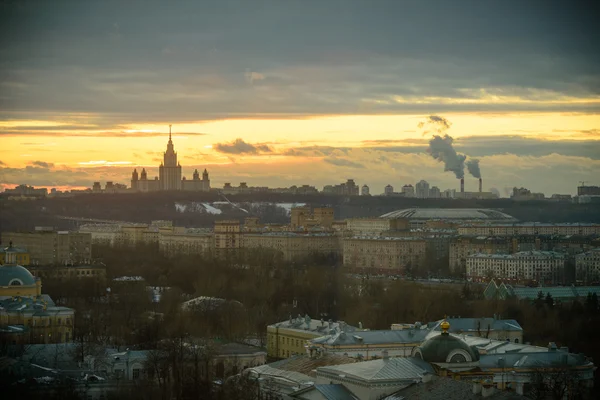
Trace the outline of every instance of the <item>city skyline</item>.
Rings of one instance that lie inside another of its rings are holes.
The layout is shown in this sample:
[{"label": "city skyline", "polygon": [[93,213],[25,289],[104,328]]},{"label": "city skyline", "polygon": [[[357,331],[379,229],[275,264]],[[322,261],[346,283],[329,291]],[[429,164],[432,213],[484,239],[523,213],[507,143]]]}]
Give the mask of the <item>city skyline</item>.
[{"label": "city skyline", "polygon": [[[13,39],[0,42],[6,62],[0,65],[0,133],[3,151],[0,160],[0,190],[20,184],[63,188],[89,188],[94,181],[130,182],[132,169],[157,166],[171,123],[184,175],[190,180],[193,170],[209,169],[214,188],[226,182],[275,187],[308,184],[319,188],[353,178],[359,186],[367,183],[372,194],[382,194],[387,183],[398,189],[423,179],[440,189],[459,188],[457,178],[426,152],[432,135],[450,134],[457,152],[480,161],[485,191],[495,187],[504,197],[512,187],[526,187],[534,192],[575,194],[579,181],[600,185],[600,133],[599,58],[591,39],[597,36],[593,10],[584,2],[533,2],[527,5],[506,2],[481,6],[468,0],[458,7],[450,7],[442,2],[383,2],[377,9],[362,1],[304,5],[265,1],[255,5],[233,1],[221,6],[188,3],[166,11],[160,2],[133,2],[124,5],[114,1],[94,4],[6,2],[3,6],[3,30]],[[478,180],[466,174],[464,190],[477,191]],[[442,118],[448,125],[426,125],[434,117]]]}]

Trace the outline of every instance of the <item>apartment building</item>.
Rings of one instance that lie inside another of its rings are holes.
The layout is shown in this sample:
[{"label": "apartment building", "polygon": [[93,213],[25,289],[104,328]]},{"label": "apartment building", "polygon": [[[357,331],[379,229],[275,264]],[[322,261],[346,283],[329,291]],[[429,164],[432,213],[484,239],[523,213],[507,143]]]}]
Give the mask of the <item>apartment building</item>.
[{"label": "apartment building", "polygon": [[466,261],[468,256],[474,254],[486,254],[511,253],[511,243],[510,239],[498,237],[478,236],[464,236],[453,239],[449,244],[449,267],[452,272],[463,271],[466,266]]},{"label": "apartment building", "polygon": [[11,242],[14,247],[25,249],[29,254],[31,265],[43,265],[85,262],[91,259],[91,235],[88,233],[65,231],[56,231],[51,228],[43,227],[36,227],[35,231],[31,232],[10,232],[1,234],[5,242]]},{"label": "apartment building", "polygon": [[591,250],[584,253],[579,254],[575,256],[576,272],[576,279],[586,282],[595,282],[600,281],[600,247]]},{"label": "apartment building", "polygon": [[290,228],[293,230],[305,229],[311,227],[318,226],[330,229],[334,221],[334,209],[329,207],[316,207],[312,209],[308,206],[302,206],[300,207],[294,207],[291,209]]},{"label": "apartment building", "polygon": [[517,280],[533,280],[546,283],[555,284],[561,281],[564,274],[565,260],[564,254],[560,253],[545,251],[526,251],[512,254],[474,254],[467,257],[466,264],[466,273],[468,279],[479,281],[483,281],[494,277]]},{"label": "apartment building", "polygon": [[159,249],[161,252],[169,256],[174,256],[178,254],[191,254],[204,255],[209,253],[213,250],[214,235],[201,229],[186,229],[182,232],[175,231],[167,232],[161,232],[158,239]]},{"label": "apartment building", "polygon": [[346,220],[346,230],[352,232],[353,235],[367,235],[374,236],[381,235],[386,232],[393,231],[410,230],[410,225],[409,220],[400,218],[392,218],[388,219],[380,218],[354,218]]},{"label": "apartment building", "polygon": [[427,241],[422,238],[398,237],[366,236],[357,236],[349,238],[342,239],[343,247],[343,261],[345,266],[351,268],[396,271],[400,273],[409,265],[413,266],[417,266],[424,262],[427,250]]},{"label": "apartment building", "polygon": [[241,247],[241,224],[239,220],[223,220],[215,222],[214,231],[214,247],[216,254],[223,255],[232,253],[238,251]]},{"label": "apartment building", "polygon": [[242,247],[246,249],[256,249],[261,248],[272,249],[281,252],[284,260],[289,261],[296,260],[316,253],[321,254],[332,255],[337,257],[341,256],[341,246],[340,237],[331,233],[323,232],[308,233],[302,232],[268,232],[266,233],[244,233],[242,239]]},{"label": "apartment building", "polygon": [[549,223],[526,223],[504,224],[497,224],[463,225],[458,227],[458,235],[478,235],[501,236],[530,235],[600,235],[600,224],[586,223],[559,223],[555,224]]}]

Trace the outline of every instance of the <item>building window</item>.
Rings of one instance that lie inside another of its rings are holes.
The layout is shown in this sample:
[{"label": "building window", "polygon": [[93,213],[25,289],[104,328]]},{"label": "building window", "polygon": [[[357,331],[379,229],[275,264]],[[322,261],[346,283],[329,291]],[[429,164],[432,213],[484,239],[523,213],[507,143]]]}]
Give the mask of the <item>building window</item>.
[{"label": "building window", "polygon": [[140,369],[136,368],[134,369],[133,370],[133,375],[132,375],[134,380],[136,380],[140,378]]}]

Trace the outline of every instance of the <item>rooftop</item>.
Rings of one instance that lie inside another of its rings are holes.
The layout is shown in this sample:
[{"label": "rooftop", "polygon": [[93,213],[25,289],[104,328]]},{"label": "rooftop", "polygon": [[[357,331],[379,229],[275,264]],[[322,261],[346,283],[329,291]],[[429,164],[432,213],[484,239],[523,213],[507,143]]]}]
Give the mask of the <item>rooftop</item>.
[{"label": "rooftop", "polygon": [[30,297],[9,297],[0,299],[0,311],[26,313],[31,313],[35,316],[47,315],[48,313],[67,312],[74,312],[74,310],[68,307],[56,306],[52,300],[48,295],[42,295],[34,298]]},{"label": "rooftop", "polygon": [[[474,400],[482,398],[481,394],[473,394],[473,383],[448,378],[433,376],[431,381],[426,383],[422,382],[417,383],[405,388],[386,398],[383,400],[409,400],[413,399],[450,400]],[[497,391],[488,398],[493,399],[511,400],[512,399],[523,399],[525,398],[512,392],[502,391]]]},{"label": "rooftop", "polygon": [[411,358],[397,357],[395,358],[386,358],[350,364],[321,367],[317,369],[317,375],[324,374],[333,374],[337,376],[344,375],[349,378],[362,381],[367,381],[370,383],[376,383],[384,381],[420,380],[425,373],[433,374],[434,370],[430,364],[416,358]]},{"label": "rooftop", "polygon": [[326,335],[341,331],[353,332],[359,329],[349,325],[342,321],[333,321],[315,320],[306,315],[303,317],[299,315],[295,318],[289,317],[291,319],[274,324],[268,326],[271,328],[288,329],[305,332],[308,331],[317,333],[321,335]]},{"label": "rooftop", "polygon": [[[488,329],[498,331],[521,331],[523,330],[519,323],[515,319],[504,320],[493,318],[454,318],[450,317],[445,319],[450,325],[450,333],[462,333],[483,331]],[[429,327],[436,331],[441,331],[440,325],[445,320],[439,320],[428,324]]]},{"label": "rooftop", "polygon": [[403,330],[382,330],[364,331],[352,333],[344,332],[337,332],[311,340],[313,344],[322,344],[332,346],[360,344],[377,344],[400,343],[418,343],[423,341],[431,331],[427,329],[407,329]]},{"label": "rooftop", "polygon": [[384,214],[380,218],[404,218],[412,220],[434,220],[438,219],[445,220],[477,220],[500,221],[517,221],[514,217],[496,210],[488,209],[471,209],[467,208],[463,209],[449,208],[411,208],[407,209],[399,210]]},{"label": "rooftop", "polygon": [[529,258],[563,258],[566,256],[562,253],[550,251],[543,251],[535,250],[533,251],[524,251],[511,254],[492,254],[482,253],[472,254],[466,257],[469,258],[476,258],[499,259],[506,259]]}]

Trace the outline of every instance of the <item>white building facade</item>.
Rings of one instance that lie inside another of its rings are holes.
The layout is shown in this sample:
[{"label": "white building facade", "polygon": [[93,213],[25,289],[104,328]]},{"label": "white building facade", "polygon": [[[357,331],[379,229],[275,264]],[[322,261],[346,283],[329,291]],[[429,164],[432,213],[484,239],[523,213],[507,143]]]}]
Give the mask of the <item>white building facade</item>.
[{"label": "white building facade", "polygon": [[466,260],[466,274],[468,279],[475,280],[482,280],[495,277],[522,280],[533,280],[541,282],[554,283],[559,282],[564,273],[565,261],[565,256],[561,253],[546,251],[527,251],[510,254],[477,254],[469,255]]},{"label": "white building facade", "polygon": [[596,248],[587,252],[579,254],[575,256],[576,274],[576,279],[581,280],[587,282],[592,282],[600,280],[600,248]]}]

